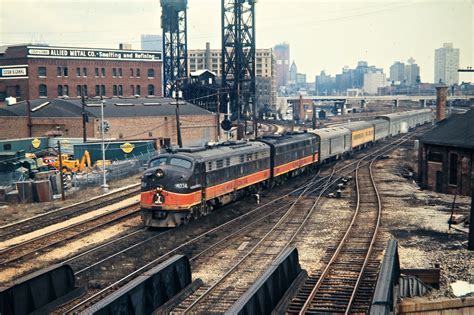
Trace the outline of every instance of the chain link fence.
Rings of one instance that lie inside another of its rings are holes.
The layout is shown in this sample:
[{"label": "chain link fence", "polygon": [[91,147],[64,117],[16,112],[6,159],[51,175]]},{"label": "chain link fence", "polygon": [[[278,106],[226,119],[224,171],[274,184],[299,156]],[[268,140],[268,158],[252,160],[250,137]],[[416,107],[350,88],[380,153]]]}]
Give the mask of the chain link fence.
[{"label": "chain link fence", "polygon": [[[148,153],[139,155],[129,159],[116,161],[113,161],[111,165],[106,165],[106,181],[109,182],[115,180],[123,179],[137,174],[144,170],[147,164],[148,160],[160,154],[160,152],[150,152]],[[101,167],[100,168],[87,173],[81,174],[73,174],[68,180],[68,185],[80,189],[88,187],[96,187],[101,185],[103,181],[103,175]]]}]

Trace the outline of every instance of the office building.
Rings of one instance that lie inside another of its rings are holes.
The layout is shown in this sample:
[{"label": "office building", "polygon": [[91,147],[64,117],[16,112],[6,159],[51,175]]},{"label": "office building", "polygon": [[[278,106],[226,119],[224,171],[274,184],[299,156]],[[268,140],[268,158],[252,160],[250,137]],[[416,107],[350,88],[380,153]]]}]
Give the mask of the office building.
[{"label": "office building", "polygon": [[163,39],[161,35],[153,34],[142,34],[141,37],[141,48],[142,50],[151,51],[163,51]]},{"label": "office building", "polygon": [[276,83],[278,88],[288,85],[289,66],[290,54],[290,48],[288,43],[282,43],[274,46],[274,51],[276,63]]},{"label": "office building", "polygon": [[448,85],[459,84],[459,76],[458,72],[460,51],[459,48],[454,48],[452,43],[444,43],[442,48],[435,49],[435,59],[434,63],[435,71],[434,83],[443,83]]}]

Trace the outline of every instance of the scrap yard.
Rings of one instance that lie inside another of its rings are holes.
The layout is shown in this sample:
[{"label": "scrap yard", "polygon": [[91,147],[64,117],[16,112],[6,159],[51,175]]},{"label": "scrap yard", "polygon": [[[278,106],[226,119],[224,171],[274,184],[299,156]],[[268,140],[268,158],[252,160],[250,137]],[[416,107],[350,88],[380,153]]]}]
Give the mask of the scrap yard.
[{"label": "scrap yard", "polygon": [[[2,1],[0,44],[0,315],[54,314],[139,315],[175,314],[296,315],[310,314],[423,315],[474,315],[474,91],[472,61],[472,3],[406,0],[402,4],[383,0],[369,4],[361,2],[222,0],[97,1],[81,2]],[[45,16],[53,16],[57,23],[42,23]]]}]

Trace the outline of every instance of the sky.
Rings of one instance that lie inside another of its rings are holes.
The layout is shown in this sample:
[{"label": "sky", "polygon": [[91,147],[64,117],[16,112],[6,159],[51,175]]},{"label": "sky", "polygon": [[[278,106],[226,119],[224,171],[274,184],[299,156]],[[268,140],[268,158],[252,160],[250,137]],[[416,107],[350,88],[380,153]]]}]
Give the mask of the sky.
[{"label": "sky", "polygon": [[[390,65],[397,61],[406,62],[412,56],[420,67],[422,82],[432,82],[434,73],[434,50],[447,42],[453,43],[455,48],[460,48],[460,66],[464,68],[470,66],[474,67],[474,0],[412,0],[396,1],[374,0],[370,1],[346,0],[258,0],[256,7],[256,40],[258,48],[272,48],[276,43],[285,42],[290,43],[290,58],[296,62],[299,72],[306,73],[308,81],[314,81],[314,76],[323,70],[332,75],[339,73],[344,66],[355,67],[360,59],[383,69],[388,76]],[[140,34],[161,34],[160,20],[161,10],[158,0],[101,0],[97,1],[73,0],[0,0],[0,45],[24,43],[46,43],[53,45],[100,48],[118,48],[118,43],[131,43],[133,48],[140,49]],[[188,49],[204,48],[206,42],[211,42],[211,48],[221,48],[220,0],[188,0]],[[460,73],[460,81],[474,82],[474,75]]]}]

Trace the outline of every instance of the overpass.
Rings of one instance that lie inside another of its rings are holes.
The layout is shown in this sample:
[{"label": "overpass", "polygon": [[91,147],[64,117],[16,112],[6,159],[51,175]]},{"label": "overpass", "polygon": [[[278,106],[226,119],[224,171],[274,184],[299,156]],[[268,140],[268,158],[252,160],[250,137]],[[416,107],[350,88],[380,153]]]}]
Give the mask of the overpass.
[{"label": "overpass", "polygon": [[[423,101],[436,100],[436,95],[423,95],[419,96],[411,95],[398,95],[370,96],[308,96],[302,96],[302,100],[311,100],[317,102],[319,101],[324,102],[355,101],[359,101],[359,102],[363,100],[367,102],[380,101],[409,101],[418,102]],[[474,99],[474,96],[448,96],[446,100],[469,100]],[[301,96],[291,96],[286,98],[288,102],[295,102],[299,100]]]}]

